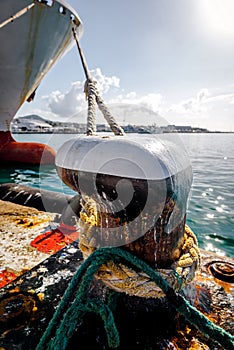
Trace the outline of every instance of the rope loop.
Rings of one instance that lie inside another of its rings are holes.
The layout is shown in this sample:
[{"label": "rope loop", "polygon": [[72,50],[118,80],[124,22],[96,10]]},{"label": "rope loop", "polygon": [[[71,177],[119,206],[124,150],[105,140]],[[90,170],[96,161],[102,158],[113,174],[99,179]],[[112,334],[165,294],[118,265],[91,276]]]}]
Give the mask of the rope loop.
[{"label": "rope loop", "polygon": [[[156,298],[166,297],[164,293],[144,272],[135,270],[128,266],[124,265],[122,261],[117,264],[110,260],[108,263],[101,266],[96,275],[96,278],[100,279],[110,288],[118,292],[124,292],[130,295],[147,298],[151,297]],[[183,241],[184,240],[180,253],[178,257],[169,268],[165,268],[157,269],[157,271],[169,284],[175,291],[179,291],[193,280],[196,271],[200,265],[200,253],[196,236],[189,227],[185,225]],[[79,223],[80,227],[79,246],[85,259],[96,250],[94,243],[96,229],[95,211],[93,212],[94,218],[89,211],[94,209],[88,202],[83,202],[83,209],[80,214],[80,219]]]},{"label": "rope loop", "polygon": [[84,86],[84,90],[86,98],[88,101],[87,129],[86,134],[88,135],[92,135],[96,133],[96,113],[95,106],[96,104],[106,120],[114,134],[123,136],[125,133],[121,126],[118,123],[108,109],[106,105],[100,95],[97,88],[96,83],[91,76],[91,75],[82,50],[79,43],[75,28],[75,23],[76,22],[72,21],[73,26],[72,29],[73,34],[78,50],[80,56],[86,79]]},{"label": "rope loop", "polygon": [[118,346],[120,342],[119,340],[119,336],[114,320],[113,314],[109,307],[98,300],[90,300],[83,304],[77,298],[74,302],[66,314],[56,331],[56,335],[52,340],[50,344],[50,350],[59,349],[63,349],[65,350],[68,344],[69,340],[72,336],[78,324],[80,324],[87,313],[94,313],[98,314],[103,321],[107,336],[108,344],[110,348],[114,348]]}]

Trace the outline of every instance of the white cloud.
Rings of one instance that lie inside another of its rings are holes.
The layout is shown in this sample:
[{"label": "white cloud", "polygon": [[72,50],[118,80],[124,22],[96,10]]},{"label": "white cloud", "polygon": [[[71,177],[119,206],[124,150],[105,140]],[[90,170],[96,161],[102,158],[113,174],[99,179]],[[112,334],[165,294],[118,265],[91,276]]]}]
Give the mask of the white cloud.
[{"label": "white cloud", "polygon": [[161,109],[162,95],[159,93],[151,93],[144,95],[140,96],[135,93],[137,92],[131,92],[125,95],[122,94],[117,96],[117,97],[110,100],[110,103],[123,103],[133,105],[140,105],[157,113],[159,113]]},{"label": "white cloud", "polygon": [[168,111],[171,112],[175,112],[180,114],[193,115],[198,115],[205,114],[207,110],[207,109],[205,105],[209,95],[210,97],[210,92],[206,89],[202,89],[197,93],[196,97],[193,97],[189,99],[185,100],[171,106]]},{"label": "white cloud", "polygon": [[[120,86],[120,79],[115,76],[108,77],[101,73],[101,69],[98,68],[90,72],[92,76],[97,82],[97,87],[99,92],[112,113],[119,123],[134,124],[163,124],[187,125],[203,127],[212,130],[234,130],[234,124],[233,119],[234,111],[233,107],[234,103],[234,97],[233,88],[231,85],[217,89],[213,89],[202,88],[193,96],[187,99],[171,104],[162,94],[158,92],[141,95],[133,91],[129,92],[125,92]],[[37,114],[48,119],[67,120],[86,123],[87,114],[87,102],[84,92],[84,82],[77,81],[72,83],[70,89],[64,92],[58,91],[53,91],[48,95],[43,97],[43,109],[41,103],[34,110],[28,103],[24,110],[29,114]],[[97,108],[97,123],[103,123],[106,121]],[[164,123],[162,121],[164,117]]]},{"label": "white cloud", "polygon": [[[65,92],[58,91],[54,91],[49,95],[43,96],[44,102],[45,100],[47,105],[47,109],[53,116],[57,116],[60,118],[69,118],[87,108],[87,102],[85,98],[84,89],[84,82],[76,81],[71,84],[71,89]],[[119,80],[116,76],[108,77],[102,74],[101,70],[98,68],[90,72],[92,76],[97,82],[97,86],[98,90],[101,95],[108,92],[112,88],[119,88]]]},{"label": "white cloud", "polygon": [[70,90],[64,93],[63,93],[59,91],[54,91],[49,95],[42,98],[47,102],[48,108],[52,113],[57,115],[60,116],[67,117],[73,114],[78,111],[79,111],[80,108],[84,108],[84,98],[83,85],[79,81],[74,83],[73,82]]},{"label": "white cloud", "polygon": [[221,94],[212,96],[207,99],[208,104],[209,103],[214,102],[223,102],[229,104],[233,104],[234,102],[234,93],[223,93]]},{"label": "white cloud", "polygon": [[197,95],[197,102],[198,100],[201,104],[201,102],[205,102],[208,96],[210,96],[210,91],[209,93],[208,89],[204,88],[200,90]]},{"label": "white cloud", "polygon": [[[160,93],[151,93],[144,95],[139,95],[135,92],[129,92],[125,93],[120,87],[120,79],[115,76],[108,77],[101,73],[101,68],[91,71],[91,75],[97,83],[97,87],[100,95],[105,95],[103,98],[105,102],[109,107],[110,111],[121,124],[122,122],[129,123],[151,124],[157,122],[156,120],[159,116],[161,110],[162,96]],[[67,91],[63,92],[57,90],[52,92],[48,95],[41,97],[46,104],[44,110],[34,109],[33,113],[37,114],[49,119],[64,120],[71,120],[79,122],[85,122],[87,115],[87,101],[84,92],[84,82],[76,81],[71,84],[71,88]],[[97,106],[97,122],[101,123],[105,122],[104,118],[99,111]]]},{"label": "white cloud", "polygon": [[94,70],[91,70],[91,75],[97,82],[97,86],[98,90],[101,95],[108,92],[111,88],[119,88],[120,86],[120,79],[115,76],[108,77],[102,74],[101,70],[102,69],[98,68]]},{"label": "white cloud", "polygon": [[226,105],[234,103],[234,93],[222,93],[214,95],[207,89],[201,89],[196,95],[195,97],[191,97],[190,99],[184,100],[176,104],[173,104],[168,110],[169,112],[173,112],[181,114],[181,115],[186,114],[188,117],[193,115],[196,116],[205,116],[209,112],[214,109]]},{"label": "white cloud", "polygon": [[211,130],[227,130],[229,131],[234,129],[233,120],[234,111],[233,107],[234,101],[234,93],[230,93],[230,91],[224,92],[226,88],[223,88],[222,92],[217,93],[217,88],[215,95],[211,90],[203,89],[199,90],[195,96],[172,105],[168,109],[165,113],[166,117],[171,120],[171,122],[178,125],[179,124],[189,125],[202,127]]}]

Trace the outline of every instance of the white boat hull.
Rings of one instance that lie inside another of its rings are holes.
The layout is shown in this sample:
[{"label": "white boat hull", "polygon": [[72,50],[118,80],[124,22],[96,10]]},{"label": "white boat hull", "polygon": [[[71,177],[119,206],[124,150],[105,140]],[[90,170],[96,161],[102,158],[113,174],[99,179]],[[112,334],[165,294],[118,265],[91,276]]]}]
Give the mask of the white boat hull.
[{"label": "white boat hull", "polygon": [[[0,45],[1,45],[0,58],[0,131],[9,131],[11,121],[20,107],[38,86],[45,75],[60,57],[72,47],[75,42],[73,38],[71,15],[76,24],[78,35],[81,36],[82,27],[81,22],[77,14],[63,1],[54,1],[42,2],[27,0],[1,0],[0,21]],[[19,16],[12,21],[9,21],[11,17],[20,12]]]},{"label": "white boat hull", "polygon": [[76,12],[62,0],[1,0],[0,5],[0,47],[1,45],[0,57],[0,161],[9,163],[46,164],[53,164],[55,159],[55,151],[50,147],[46,145],[34,143],[20,143],[15,141],[11,134],[11,122],[19,108],[26,100],[30,100],[38,86],[43,78],[60,57],[68,51],[75,43],[73,36],[73,28],[76,28],[78,39],[82,33],[82,24]]}]

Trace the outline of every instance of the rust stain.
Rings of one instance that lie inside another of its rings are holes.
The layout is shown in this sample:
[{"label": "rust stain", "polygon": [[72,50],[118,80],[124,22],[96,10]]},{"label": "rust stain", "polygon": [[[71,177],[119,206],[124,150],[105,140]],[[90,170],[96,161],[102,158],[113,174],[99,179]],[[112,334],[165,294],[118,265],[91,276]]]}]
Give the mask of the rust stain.
[{"label": "rust stain", "polygon": [[234,290],[234,285],[230,285],[230,283],[225,282],[221,281],[218,279],[214,278],[215,283],[222,287],[225,291],[227,293],[232,293]]},{"label": "rust stain", "polygon": [[9,293],[17,293],[21,290],[19,289],[21,288],[17,287],[9,291]]},{"label": "rust stain", "polygon": [[[201,335],[196,329],[192,329],[186,325],[184,329],[178,331],[176,336],[171,339],[172,342],[175,347],[175,349],[180,350],[210,350],[210,347],[204,343],[201,337]],[[219,347],[217,347],[216,350],[223,350]]]},{"label": "rust stain", "polygon": [[34,227],[39,225],[43,223],[49,222],[49,220],[47,219],[30,218],[24,218],[26,217],[22,218],[16,220],[16,224],[21,226],[23,227],[34,228]]},{"label": "rust stain", "polygon": [[38,317],[38,312],[37,312],[39,308],[40,300],[37,295],[19,290],[20,291],[12,291],[3,296],[0,300],[0,324],[5,334],[14,329],[21,328],[26,323],[29,318],[33,320]]},{"label": "rust stain", "polygon": [[211,275],[202,276],[203,275],[199,275],[201,274],[197,275],[196,280],[201,282],[206,285],[209,283],[207,282],[213,282],[217,285],[218,285],[224,289],[227,294],[230,293],[232,293],[234,290],[234,285],[230,283],[225,282],[218,279]]},{"label": "rust stain", "polygon": [[38,293],[37,295],[39,300],[41,301],[44,300],[45,296],[44,293]]}]

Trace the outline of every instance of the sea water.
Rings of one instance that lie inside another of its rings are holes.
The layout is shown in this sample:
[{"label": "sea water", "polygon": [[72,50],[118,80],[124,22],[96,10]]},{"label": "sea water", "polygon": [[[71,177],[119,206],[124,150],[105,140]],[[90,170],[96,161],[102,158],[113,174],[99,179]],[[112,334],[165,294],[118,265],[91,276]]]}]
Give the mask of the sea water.
[{"label": "sea water", "polygon": [[[234,134],[222,133],[189,133],[187,134],[178,134],[185,146],[189,154],[193,170],[193,183],[187,213],[187,223],[195,233],[198,239],[200,247],[219,254],[234,257]],[[0,165],[0,183],[13,182],[74,195],[77,193],[62,183],[57,173],[55,166],[45,166],[41,167],[31,166],[10,166]],[[42,142],[48,144],[57,150],[63,143],[75,135],[63,134],[16,134],[15,137],[17,141],[25,141]]]}]

